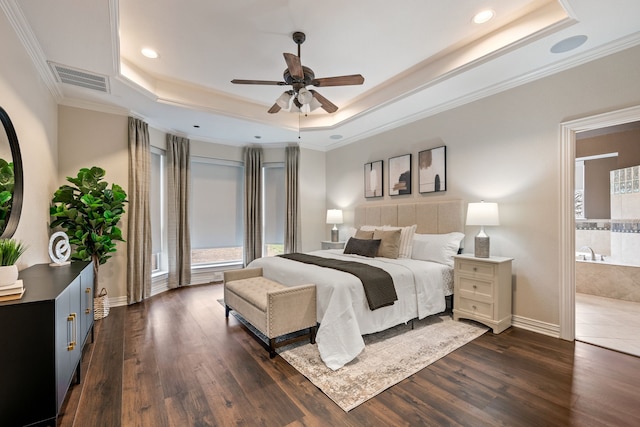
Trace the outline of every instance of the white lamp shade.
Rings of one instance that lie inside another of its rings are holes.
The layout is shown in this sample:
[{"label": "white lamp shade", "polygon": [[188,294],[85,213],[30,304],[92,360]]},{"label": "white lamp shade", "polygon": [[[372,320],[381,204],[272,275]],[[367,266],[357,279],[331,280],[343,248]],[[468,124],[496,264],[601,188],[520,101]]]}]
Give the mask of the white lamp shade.
[{"label": "white lamp shade", "polygon": [[309,104],[310,110],[311,111],[313,111],[322,106],[322,104],[314,97]]},{"label": "white lamp shade", "polygon": [[495,226],[499,225],[499,212],[497,203],[485,203],[484,201],[479,203],[469,203],[468,206],[466,225],[481,226]]},{"label": "white lamp shade", "polygon": [[342,224],[343,222],[343,215],[342,210],[338,209],[329,209],[328,211],[327,209],[326,223],[329,224]]},{"label": "white lamp shade", "polygon": [[311,92],[305,88],[301,88],[298,93],[297,100],[302,104],[309,104],[313,98],[313,96]]},{"label": "white lamp shade", "polygon": [[288,93],[290,92],[285,91],[276,101],[276,104],[282,108],[283,109],[288,109],[289,107],[290,102],[292,98],[292,94]]}]

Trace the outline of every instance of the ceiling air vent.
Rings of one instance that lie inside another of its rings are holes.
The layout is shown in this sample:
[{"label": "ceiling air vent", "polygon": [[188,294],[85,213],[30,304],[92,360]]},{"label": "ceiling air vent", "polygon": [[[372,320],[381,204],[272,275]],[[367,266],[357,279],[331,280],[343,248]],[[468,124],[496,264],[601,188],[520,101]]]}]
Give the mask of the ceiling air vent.
[{"label": "ceiling air vent", "polygon": [[109,89],[108,80],[106,76],[95,74],[82,70],[76,69],[58,64],[53,63],[49,63],[56,77],[57,81],[68,84],[90,89],[102,92],[109,93]]}]

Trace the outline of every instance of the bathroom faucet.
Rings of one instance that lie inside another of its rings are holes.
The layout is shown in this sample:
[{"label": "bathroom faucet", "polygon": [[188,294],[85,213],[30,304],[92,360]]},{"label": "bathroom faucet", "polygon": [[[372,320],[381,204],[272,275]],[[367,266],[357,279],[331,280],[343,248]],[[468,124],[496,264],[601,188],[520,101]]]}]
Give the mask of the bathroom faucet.
[{"label": "bathroom faucet", "polygon": [[580,248],[579,251],[582,251],[584,249],[588,249],[591,253],[591,261],[595,261],[596,259],[595,253],[591,247],[587,246],[584,246]]}]

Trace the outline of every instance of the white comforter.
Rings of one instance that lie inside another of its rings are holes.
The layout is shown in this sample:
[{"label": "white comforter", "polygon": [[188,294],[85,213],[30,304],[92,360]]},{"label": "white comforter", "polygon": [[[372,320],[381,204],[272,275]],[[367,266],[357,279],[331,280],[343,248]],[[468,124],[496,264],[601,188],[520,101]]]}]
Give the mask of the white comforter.
[{"label": "white comforter", "polygon": [[317,317],[320,324],[316,339],[321,358],[328,367],[334,370],[338,369],[355,358],[364,348],[364,341],[362,335],[381,331],[416,318],[422,318],[445,310],[446,281],[450,276],[450,267],[440,264],[410,259],[369,258],[356,255],[344,255],[341,250],[324,250],[309,253],[311,255],[362,262],[384,269],[392,276],[398,299],[393,305],[373,310],[369,309],[362,284],[357,277],[345,272],[303,263],[279,257],[268,257],[257,259],[250,263],[248,267],[263,267],[263,276],[280,283],[291,286],[309,283],[316,284],[317,294]]}]

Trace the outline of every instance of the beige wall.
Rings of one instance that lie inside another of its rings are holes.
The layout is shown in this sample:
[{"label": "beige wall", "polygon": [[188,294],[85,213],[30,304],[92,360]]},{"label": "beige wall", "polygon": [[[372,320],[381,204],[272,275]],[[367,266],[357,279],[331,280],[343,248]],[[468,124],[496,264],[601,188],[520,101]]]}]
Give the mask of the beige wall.
[{"label": "beige wall", "polygon": [[[441,145],[447,145],[447,191],[443,194],[417,194],[415,188],[411,196],[383,197],[386,202],[460,198],[468,202],[482,199],[499,203],[501,226],[486,228],[491,238],[491,254],[515,257],[513,307],[516,317],[559,325],[560,205],[560,122],[640,104],[640,46],[507,91],[327,153],[327,206],[341,206],[352,214],[353,206],[368,203],[363,195],[363,163],[383,159],[385,194],[388,194],[388,158],[408,153],[413,154],[413,183],[417,180],[417,152]],[[466,252],[473,252],[473,237],[478,231],[477,227],[467,227],[465,243]]]},{"label": "beige wall", "polygon": [[[66,177],[70,176],[75,177],[80,168],[97,166],[104,169],[106,173],[104,180],[110,184],[117,183],[128,193],[128,121],[127,115],[118,115],[64,106],[59,106],[59,127],[58,186],[66,183]],[[118,242],[117,249],[112,258],[99,267],[99,288],[105,288],[109,296],[120,301],[126,301],[126,270],[127,258],[126,243]],[[124,214],[120,225],[125,241],[127,238],[127,223],[128,213]]]},{"label": "beige wall", "polygon": [[326,194],[326,153],[302,148],[300,151],[300,163],[299,202],[301,235],[301,239],[299,243],[300,251],[304,252],[314,250],[321,249],[321,240],[328,240],[329,232],[325,222],[327,205],[325,204]]},{"label": "beige wall", "polygon": [[0,104],[10,117],[17,134],[23,160],[24,182],[24,197],[21,218],[14,237],[24,242],[29,247],[19,260],[18,265],[21,270],[33,264],[48,262],[49,214],[49,206],[51,198],[57,186],[57,107],[54,99],[42,81],[4,14],[0,12],[0,56],[2,60],[0,67]]}]

